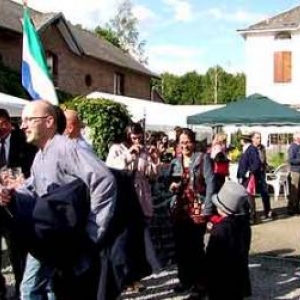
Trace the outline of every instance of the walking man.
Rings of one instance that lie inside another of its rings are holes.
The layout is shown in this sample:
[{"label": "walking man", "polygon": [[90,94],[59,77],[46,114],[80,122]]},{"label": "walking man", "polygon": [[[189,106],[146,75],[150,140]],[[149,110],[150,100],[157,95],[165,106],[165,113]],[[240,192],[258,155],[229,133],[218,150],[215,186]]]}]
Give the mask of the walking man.
[{"label": "walking man", "polygon": [[290,165],[290,192],[288,198],[288,214],[291,215],[299,214],[300,212],[299,204],[300,198],[300,133],[295,133],[293,136],[293,141],[290,146],[288,150],[288,161]]},{"label": "walking man", "polygon": [[261,134],[258,132],[253,132],[251,135],[252,145],[254,146],[258,149],[259,155],[261,162],[261,169],[257,174],[258,178],[257,179],[258,190],[260,193],[262,200],[264,212],[263,220],[268,220],[272,219],[272,212],[270,204],[270,198],[269,196],[268,189],[266,181],[266,175],[267,163],[266,150],[265,146],[261,144]]}]

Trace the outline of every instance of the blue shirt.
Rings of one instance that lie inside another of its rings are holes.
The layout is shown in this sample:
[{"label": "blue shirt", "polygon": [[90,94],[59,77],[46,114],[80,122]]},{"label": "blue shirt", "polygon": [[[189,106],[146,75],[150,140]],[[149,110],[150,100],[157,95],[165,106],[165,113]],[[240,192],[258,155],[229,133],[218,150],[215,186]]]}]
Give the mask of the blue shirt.
[{"label": "blue shirt", "polygon": [[112,216],[115,205],[116,195],[116,189],[114,177],[108,169],[104,162],[97,158],[93,152],[87,150],[65,136],[56,134],[53,138],[46,146],[43,150],[39,150],[34,160],[31,171],[31,176],[26,182],[23,188],[16,192],[25,193],[35,192],[39,196],[46,194],[51,185],[63,185],[72,181],[76,178],[83,180],[90,190],[91,206],[87,227],[87,231],[91,239],[95,242],[99,242],[103,235]]}]

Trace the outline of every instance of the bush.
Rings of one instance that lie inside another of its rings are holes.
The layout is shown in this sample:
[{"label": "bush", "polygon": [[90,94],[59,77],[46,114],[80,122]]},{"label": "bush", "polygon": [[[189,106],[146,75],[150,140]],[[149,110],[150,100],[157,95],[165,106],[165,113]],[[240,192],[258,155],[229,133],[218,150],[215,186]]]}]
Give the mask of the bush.
[{"label": "bush", "polygon": [[269,165],[275,169],[276,168],[282,164],[286,163],[286,158],[284,153],[283,152],[279,152],[277,153],[276,153],[272,155],[268,158],[268,165]]},{"label": "bush", "polygon": [[109,147],[112,142],[120,141],[124,133],[125,128],[131,121],[131,117],[128,112],[125,105],[121,104],[105,99],[98,99],[76,98],[71,101],[65,103],[63,107],[76,110],[83,121],[90,129],[90,137],[92,141],[94,150],[101,159],[105,160],[108,153]]}]

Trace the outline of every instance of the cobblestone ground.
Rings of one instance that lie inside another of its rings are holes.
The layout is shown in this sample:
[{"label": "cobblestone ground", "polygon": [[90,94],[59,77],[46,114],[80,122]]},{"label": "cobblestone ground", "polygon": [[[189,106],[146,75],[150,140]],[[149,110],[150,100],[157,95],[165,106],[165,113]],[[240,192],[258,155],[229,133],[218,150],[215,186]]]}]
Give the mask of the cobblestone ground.
[{"label": "cobblestone ground", "polygon": [[[274,210],[278,215],[276,219],[268,222],[262,222],[252,227],[252,241],[250,261],[250,271],[252,286],[253,296],[247,299],[256,300],[269,300],[273,299],[280,300],[300,300],[300,216],[288,217],[285,213],[286,202],[281,198],[278,202],[272,202]],[[172,290],[178,281],[176,276],[177,272],[175,266],[170,267],[158,273],[144,279],[143,281],[147,289],[143,292],[139,294],[123,294],[121,300],[163,300],[172,299],[181,300],[188,299],[189,295],[185,294],[180,295],[175,295]],[[7,280],[9,296],[12,291],[13,279],[10,266],[7,266],[3,271]],[[257,209],[261,211],[261,201],[257,198]]]},{"label": "cobblestone ground", "polygon": [[[300,300],[300,216],[288,217],[285,210],[286,203],[283,199],[271,203],[277,216],[274,220],[266,222],[262,222],[252,227],[252,240],[250,260],[250,274],[251,278],[253,295],[247,299],[256,300],[269,300],[273,299],[288,300]],[[173,266],[159,273],[144,279],[143,283],[148,287],[143,293],[138,294],[124,294],[121,299],[128,300],[132,299],[139,300],[154,300],[174,299],[179,300],[188,299],[189,295],[175,295],[172,290],[173,286],[178,282],[176,278],[176,268]],[[257,210],[261,212],[261,201],[258,197],[257,202]]]},{"label": "cobblestone ground", "polygon": [[[299,300],[300,294],[300,270],[299,261],[286,260],[274,258],[269,258],[251,257],[250,262],[250,272],[253,292],[253,296],[248,298],[254,300],[288,299]],[[172,287],[177,283],[175,266],[161,272],[153,275],[143,280],[143,281],[147,288],[143,293],[137,294],[124,294],[122,298],[124,300],[159,300],[174,299],[179,300],[188,299],[190,295],[186,294],[180,295],[175,295],[172,290]]]}]

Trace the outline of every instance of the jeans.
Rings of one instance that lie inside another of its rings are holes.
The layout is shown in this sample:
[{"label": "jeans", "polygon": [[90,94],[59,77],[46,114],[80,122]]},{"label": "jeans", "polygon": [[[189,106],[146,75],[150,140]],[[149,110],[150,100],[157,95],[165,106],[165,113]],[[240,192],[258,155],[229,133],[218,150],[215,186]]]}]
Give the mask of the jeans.
[{"label": "jeans", "polygon": [[23,278],[21,285],[21,300],[55,300],[54,292],[53,294],[51,284],[53,273],[53,269],[42,264],[36,259],[29,254],[28,253],[25,270]]}]

